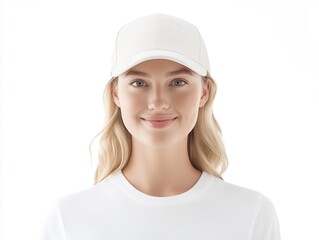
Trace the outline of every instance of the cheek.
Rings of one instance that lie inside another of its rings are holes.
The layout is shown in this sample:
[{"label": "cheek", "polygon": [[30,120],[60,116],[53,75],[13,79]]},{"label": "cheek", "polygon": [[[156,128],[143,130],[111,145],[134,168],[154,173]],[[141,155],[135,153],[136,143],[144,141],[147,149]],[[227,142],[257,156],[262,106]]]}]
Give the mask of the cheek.
[{"label": "cheek", "polygon": [[194,90],[192,91],[184,92],[182,93],[173,95],[174,103],[174,107],[184,112],[191,112],[194,110],[198,109],[199,105],[199,95],[196,90],[195,92]]},{"label": "cheek", "polygon": [[145,98],[142,94],[131,93],[127,91],[126,92],[122,92],[119,96],[120,103],[122,112],[129,115],[135,114],[140,111],[144,107],[145,103],[144,104]]},{"label": "cheek", "polygon": [[174,106],[177,111],[182,115],[182,119],[181,119],[184,124],[188,126],[187,128],[190,130],[194,127],[197,121],[199,108],[199,100],[200,96],[197,91],[192,91],[182,95],[176,96],[176,98],[174,101],[175,105]]}]

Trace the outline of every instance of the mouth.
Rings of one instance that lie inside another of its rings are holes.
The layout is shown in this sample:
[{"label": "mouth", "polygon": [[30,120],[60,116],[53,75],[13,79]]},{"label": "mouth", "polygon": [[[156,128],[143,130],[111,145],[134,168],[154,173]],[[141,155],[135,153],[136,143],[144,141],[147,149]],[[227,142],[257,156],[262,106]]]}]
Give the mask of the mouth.
[{"label": "mouth", "polygon": [[177,117],[173,118],[169,118],[163,119],[153,119],[155,118],[151,119],[148,119],[142,118],[143,120],[153,122],[161,122],[175,120]]},{"label": "mouth", "polygon": [[176,117],[172,118],[159,119],[153,118],[149,119],[141,118],[147,125],[153,128],[164,128],[169,126],[178,118]]}]

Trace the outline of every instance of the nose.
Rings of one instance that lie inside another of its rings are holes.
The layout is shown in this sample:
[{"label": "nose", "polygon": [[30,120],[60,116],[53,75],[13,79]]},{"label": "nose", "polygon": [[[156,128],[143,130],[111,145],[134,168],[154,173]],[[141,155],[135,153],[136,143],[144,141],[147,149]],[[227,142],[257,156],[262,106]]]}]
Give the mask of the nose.
[{"label": "nose", "polygon": [[150,100],[148,104],[148,109],[151,110],[159,111],[168,109],[169,108],[169,104],[166,97],[165,96],[164,92],[158,88],[157,88],[150,92]]}]

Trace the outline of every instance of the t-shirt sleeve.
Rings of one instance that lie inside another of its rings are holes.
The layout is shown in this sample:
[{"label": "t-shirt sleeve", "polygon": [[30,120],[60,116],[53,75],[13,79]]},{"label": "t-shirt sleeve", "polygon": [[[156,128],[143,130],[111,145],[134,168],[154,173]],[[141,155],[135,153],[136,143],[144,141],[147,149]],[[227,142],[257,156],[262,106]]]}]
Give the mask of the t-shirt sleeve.
[{"label": "t-shirt sleeve", "polygon": [[54,208],[53,206],[45,221],[42,228],[41,240],[67,240],[64,230],[63,223],[58,205],[59,204],[55,204]]},{"label": "t-shirt sleeve", "polygon": [[273,203],[266,197],[262,195],[260,195],[260,199],[258,206],[259,206],[256,210],[256,214],[253,222],[252,223],[250,233],[250,240],[279,240],[281,239],[280,234],[279,223],[278,219]]}]

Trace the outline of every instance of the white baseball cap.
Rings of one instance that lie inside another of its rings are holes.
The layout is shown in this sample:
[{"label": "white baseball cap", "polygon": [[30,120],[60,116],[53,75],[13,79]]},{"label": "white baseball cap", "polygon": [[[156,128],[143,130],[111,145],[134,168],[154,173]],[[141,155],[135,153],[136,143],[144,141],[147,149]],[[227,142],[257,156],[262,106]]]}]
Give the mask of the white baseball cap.
[{"label": "white baseball cap", "polygon": [[116,77],[120,75],[136,65],[145,61],[155,59],[165,59],[174,61],[187,67],[200,75],[205,76],[210,72],[209,60],[205,44],[196,26],[182,19],[167,15],[161,14],[155,14],[140,18],[128,23],[121,28],[118,33],[113,51],[111,76]]}]

